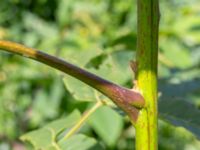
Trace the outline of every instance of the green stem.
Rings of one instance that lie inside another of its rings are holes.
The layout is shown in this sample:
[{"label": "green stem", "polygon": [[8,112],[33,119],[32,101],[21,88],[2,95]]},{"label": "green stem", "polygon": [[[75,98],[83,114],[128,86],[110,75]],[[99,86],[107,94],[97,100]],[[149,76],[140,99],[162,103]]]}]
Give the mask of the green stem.
[{"label": "green stem", "polygon": [[74,127],[71,127],[73,128],[69,130],[71,131],[67,132],[67,134],[60,140],[61,141],[59,142],[64,141],[70,137],[74,134],[80,129],[83,124],[91,115],[92,114],[101,106],[103,105],[103,102],[100,100],[98,100],[96,104],[90,109],[84,113],[80,120],[76,123]]},{"label": "green stem", "polygon": [[136,150],[157,150],[158,145],[157,136],[157,72],[158,50],[158,40],[159,18],[159,0],[137,0],[138,12],[138,32],[137,37],[138,35],[137,42],[137,59],[138,69],[136,75],[137,81],[137,85],[143,95],[145,99],[145,106],[140,112],[138,117],[138,121],[136,123]]},{"label": "green stem", "polygon": [[66,73],[74,77],[87,84],[96,89],[108,97],[118,106],[127,113],[133,123],[135,123],[137,119],[139,110],[141,108],[144,106],[144,99],[142,95],[137,91],[132,90],[122,87],[104,79],[76,66],[65,61],[54,56],[52,56],[40,51],[37,51],[34,49],[26,47],[23,45],[16,43],[13,42],[0,40],[0,49],[2,49],[6,51],[24,56],[35,60],[41,62],[50,66]]}]

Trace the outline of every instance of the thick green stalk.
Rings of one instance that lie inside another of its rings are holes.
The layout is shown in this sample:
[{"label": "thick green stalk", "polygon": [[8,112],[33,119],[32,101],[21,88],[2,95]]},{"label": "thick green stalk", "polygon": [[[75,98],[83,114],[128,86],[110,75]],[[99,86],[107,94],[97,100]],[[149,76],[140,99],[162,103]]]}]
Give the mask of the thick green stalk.
[{"label": "thick green stalk", "polygon": [[159,18],[159,0],[138,0],[137,3],[138,17],[137,23],[138,28],[137,37],[137,71],[136,76],[137,84],[137,88],[139,88],[143,95],[145,99],[145,107],[140,111],[138,119],[136,125],[136,150],[157,150],[158,145],[157,132],[157,71],[158,49],[158,40]]}]

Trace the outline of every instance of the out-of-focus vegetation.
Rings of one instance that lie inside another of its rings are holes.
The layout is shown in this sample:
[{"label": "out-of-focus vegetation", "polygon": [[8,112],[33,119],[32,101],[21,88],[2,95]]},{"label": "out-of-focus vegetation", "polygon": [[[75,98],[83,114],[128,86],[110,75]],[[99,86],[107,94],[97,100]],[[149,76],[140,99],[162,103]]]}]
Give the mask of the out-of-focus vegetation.
[{"label": "out-of-focus vegetation", "polygon": [[[130,60],[134,58],[136,45],[136,0],[2,0],[0,3],[0,39],[7,39],[21,43],[34,48],[40,49],[48,53],[58,56],[117,83],[128,87],[132,87],[132,73],[128,65]],[[159,93],[160,97],[159,104],[160,112],[159,131],[159,150],[196,150],[200,149],[200,120],[198,115],[200,110],[200,19],[200,0],[160,0],[161,18],[160,24],[159,69]],[[1,52],[0,57],[0,150],[21,149],[28,149],[29,145],[26,145],[19,140],[19,137],[28,132],[42,127],[47,126],[57,133],[73,124],[64,124],[63,126],[59,126],[60,124],[48,124],[52,121],[61,118],[66,118],[70,122],[74,122],[80,118],[80,113],[84,112],[96,99],[97,93],[92,89],[70,77],[41,64],[5,52]],[[115,110],[105,106],[96,111],[90,118],[88,122],[81,128],[78,135],[74,136],[65,144],[59,143],[64,150],[70,144],[77,140],[83,145],[81,149],[88,148],[90,144],[98,149],[128,150],[133,148],[134,135],[135,131],[128,121],[119,115]],[[30,142],[30,136],[25,134],[24,139]],[[36,138],[43,137],[38,132]],[[73,149],[80,149],[76,144]],[[58,131],[54,126],[61,127]],[[53,136],[51,134],[43,138],[49,137]],[[88,144],[82,143],[84,139]],[[41,143],[36,143],[39,148]],[[56,149],[52,145],[49,147]]]}]

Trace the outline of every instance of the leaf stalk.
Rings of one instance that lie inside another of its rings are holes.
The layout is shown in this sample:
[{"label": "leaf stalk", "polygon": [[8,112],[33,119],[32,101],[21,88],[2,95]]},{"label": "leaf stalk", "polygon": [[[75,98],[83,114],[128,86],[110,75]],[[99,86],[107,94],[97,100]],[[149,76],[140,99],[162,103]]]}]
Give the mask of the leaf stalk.
[{"label": "leaf stalk", "polygon": [[137,91],[132,90],[122,87],[100,77],[87,71],[67,62],[61,59],[51,55],[45,53],[41,51],[36,50],[17,43],[8,41],[0,40],[0,49],[2,49],[6,51],[24,56],[35,60],[45,64],[61,71],[72,76],[89,85],[102,93],[109,98],[118,106],[128,114],[128,115],[131,119],[133,123],[136,122],[138,115],[139,109],[143,107],[144,105],[144,99],[142,95]]}]

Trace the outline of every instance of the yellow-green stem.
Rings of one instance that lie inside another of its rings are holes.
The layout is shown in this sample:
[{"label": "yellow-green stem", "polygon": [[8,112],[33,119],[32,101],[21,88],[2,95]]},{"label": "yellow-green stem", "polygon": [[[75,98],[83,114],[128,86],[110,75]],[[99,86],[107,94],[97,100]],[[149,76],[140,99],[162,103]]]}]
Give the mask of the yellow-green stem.
[{"label": "yellow-green stem", "polygon": [[157,71],[158,49],[158,38],[159,16],[159,0],[138,0],[137,3],[138,9],[137,7],[138,13],[137,11],[138,17],[137,50],[137,64],[138,64],[136,76],[137,81],[137,85],[143,95],[145,99],[145,107],[140,111],[136,125],[136,150],[157,150],[158,145],[157,138]]},{"label": "yellow-green stem", "polygon": [[99,107],[103,105],[103,102],[100,100],[98,100],[96,104],[89,110],[85,112],[81,118],[76,124],[75,126],[71,128],[69,132],[60,140],[63,141],[64,141],[70,137],[78,131],[86,120],[90,117],[88,116],[92,116],[90,115],[93,114]]}]

